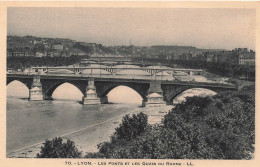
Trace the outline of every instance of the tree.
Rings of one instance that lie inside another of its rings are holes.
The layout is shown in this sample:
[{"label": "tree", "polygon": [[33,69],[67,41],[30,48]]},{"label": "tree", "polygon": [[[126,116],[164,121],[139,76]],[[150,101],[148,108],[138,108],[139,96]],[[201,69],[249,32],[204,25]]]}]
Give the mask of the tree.
[{"label": "tree", "polygon": [[[254,97],[244,92],[237,92],[232,94],[228,93],[220,94],[211,99],[208,97],[203,98],[195,97],[188,98],[186,103],[180,104],[165,116],[164,123],[164,127],[175,132],[175,139],[176,141],[179,137],[182,141],[175,144],[180,145],[185,141],[184,148],[190,148],[180,158],[187,158],[191,159],[196,158],[219,159],[250,159],[254,150],[253,146],[255,142],[254,129],[255,124],[254,119],[255,110],[254,103]],[[173,141],[169,140],[166,148],[170,148]]]},{"label": "tree", "polygon": [[26,68],[34,66],[61,66],[72,65],[81,61],[82,57],[78,56],[62,57],[47,57],[49,56],[43,57],[14,57],[10,56],[12,57],[7,57],[7,67],[9,68],[18,69],[24,67],[22,68]]},{"label": "tree", "polygon": [[60,137],[57,138],[57,137],[51,140],[46,140],[41,148],[40,154],[39,152],[36,157],[39,158],[81,158],[81,152],[79,152],[75,145],[73,141],[68,140],[65,142],[62,141],[64,140]]},{"label": "tree", "polygon": [[[112,137],[110,142],[101,143],[99,146],[99,153],[89,154],[85,157],[98,158],[127,158],[138,159],[142,158],[163,159],[251,159],[254,152],[255,136],[255,102],[254,91],[248,91],[255,87],[248,87],[239,92],[232,92],[220,93],[212,97],[188,97],[185,102],[177,105],[169,113],[165,115],[162,125],[140,126],[144,125],[142,119],[131,118],[127,115],[120,126]],[[137,130],[139,125],[142,130],[139,134]]]},{"label": "tree", "polygon": [[145,129],[148,125],[148,119],[147,115],[143,114],[144,113],[141,113],[137,114],[133,114],[131,118],[129,115],[124,116],[121,124],[116,128],[116,132],[114,133],[114,137],[118,139],[122,139],[129,140],[136,138],[139,135],[145,131]]},{"label": "tree", "polygon": [[97,153],[89,153],[84,157],[89,158],[131,158],[132,151],[125,152],[126,145],[131,144],[132,141],[136,140],[136,138],[146,131],[147,128],[149,128],[148,123],[148,116],[142,113],[137,113],[139,114],[133,114],[131,118],[128,114],[123,117],[122,123],[115,129],[115,133],[111,136],[110,141],[111,142],[104,142],[99,144],[98,146],[99,152]]}]

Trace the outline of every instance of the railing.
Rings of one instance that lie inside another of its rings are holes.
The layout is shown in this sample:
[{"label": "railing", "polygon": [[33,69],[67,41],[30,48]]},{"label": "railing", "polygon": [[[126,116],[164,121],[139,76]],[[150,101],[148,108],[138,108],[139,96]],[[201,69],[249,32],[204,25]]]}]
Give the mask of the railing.
[{"label": "railing", "polygon": [[54,69],[55,70],[59,69],[74,70],[78,69],[82,70],[89,69],[115,69],[132,70],[155,70],[172,71],[190,71],[199,72],[203,72],[203,70],[199,69],[188,69],[172,68],[159,68],[155,67],[157,68],[145,67],[112,67],[107,66],[103,67],[33,67],[30,69],[35,70],[46,70],[46,69],[50,70]]},{"label": "railing", "polygon": [[50,72],[61,70],[66,70],[71,71],[74,73],[80,73],[85,70],[91,70],[91,74],[92,72],[92,70],[99,70],[101,75],[101,70],[107,71],[108,72],[112,75],[113,75],[121,71],[130,70],[144,71],[149,73],[152,75],[156,75],[157,73],[164,72],[171,73],[179,71],[191,74],[191,72],[198,73],[203,72],[203,70],[193,69],[176,69],[172,68],[156,67],[130,67],[124,66],[126,67],[105,66],[101,66],[97,67],[33,67],[29,70],[32,71],[34,71]]}]

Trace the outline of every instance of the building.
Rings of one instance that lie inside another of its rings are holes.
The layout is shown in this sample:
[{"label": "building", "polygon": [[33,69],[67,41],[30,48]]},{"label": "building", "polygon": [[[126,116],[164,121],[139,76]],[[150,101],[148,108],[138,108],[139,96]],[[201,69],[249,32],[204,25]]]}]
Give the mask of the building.
[{"label": "building", "polygon": [[12,56],[12,52],[11,52],[7,50],[7,57],[8,57]]},{"label": "building", "polygon": [[206,53],[206,61],[209,62],[216,62],[216,57],[218,56],[214,56],[216,55],[212,53],[208,53],[207,55]]},{"label": "building", "polygon": [[52,44],[52,48],[56,50],[63,50],[63,45],[59,44],[54,44],[53,46]]},{"label": "building", "polygon": [[192,55],[189,53],[185,53],[181,54],[180,58],[179,56],[180,60],[184,60],[188,61],[192,59]]},{"label": "building", "polygon": [[72,55],[77,56],[86,56],[87,54],[81,50],[80,49],[72,48],[69,52],[69,56],[74,56]]},{"label": "building", "polygon": [[13,53],[12,51],[12,56],[18,56],[16,57],[25,56],[25,52],[21,51],[14,51]]},{"label": "building", "polygon": [[232,53],[231,51],[219,51],[221,52],[217,52],[216,55],[217,57],[216,58],[218,63],[221,63],[229,61],[230,63],[232,58],[233,60]]},{"label": "building", "polygon": [[46,55],[50,57],[56,57],[61,56],[61,53],[59,51],[55,50],[51,51],[48,51]]},{"label": "building", "polygon": [[248,52],[248,49],[246,48],[236,48],[232,51],[239,53]]},{"label": "building", "polygon": [[35,52],[35,57],[43,57],[48,55],[44,52],[37,52],[39,51]]},{"label": "building", "polygon": [[247,65],[254,66],[255,64],[255,52],[251,51],[249,52],[244,52],[239,54],[239,65]]}]

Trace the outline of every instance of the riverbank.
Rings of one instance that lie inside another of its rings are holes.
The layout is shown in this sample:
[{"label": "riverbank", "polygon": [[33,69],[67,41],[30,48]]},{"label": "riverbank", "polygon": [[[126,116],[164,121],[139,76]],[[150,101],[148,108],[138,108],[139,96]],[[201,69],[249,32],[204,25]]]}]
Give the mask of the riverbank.
[{"label": "riverbank", "polygon": [[[121,122],[122,118],[125,114],[124,114],[96,124],[86,127],[70,133],[60,136],[66,139],[69,139],[75,142],[76,147],[81,151],[82,151],[84,156],[87,152],[94,152],[98,151],[97,146],[97,144],[110,140],[110,136],[114,133],[116,127],[118,127]],[[143,113],[148,115],[148,120],[150,124],[160,123],[163,117],[173,106],[159,106],[157,107],[152,107],[138,108],[138,107],[127,113],[131,115],[135,113],[143,112]],[[36,154],[40,152],[41,148],[43,142],[39,143],[37,143],[28,147],[17,150],[7,155],[7,157],[12,158],[32,158],[36,157]]]}]

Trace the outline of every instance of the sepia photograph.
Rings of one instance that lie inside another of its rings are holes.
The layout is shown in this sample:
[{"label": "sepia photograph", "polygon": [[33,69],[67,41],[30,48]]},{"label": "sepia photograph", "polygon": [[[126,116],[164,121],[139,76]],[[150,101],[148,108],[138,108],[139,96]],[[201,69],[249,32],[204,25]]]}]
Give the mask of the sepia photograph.
[{"label": "sepia photograph", "polygon": [[6,36],[2,41],[6,42],[1,60],[5,59],[5,92],[5,143],[6,152],[4,158],[8,160],[21,159],[63,159],[65,166],[79,166],[69,159],[80,159],[85,161],[80,165],[127,166],[123,161],[90,161],[94,159],[135,159],[146,160],[159,159],[168,161],[136,161],[134,165],[141,166],[192,166],[194,165],[173,160],[212,160],[244,160],[255,161],[256,98],[256,70],[257,12],[256,8],[225,8],[153,7],[119,7],[105,6],[99,7],[74,5],[69,7],[59,6],[6,6]]}]

